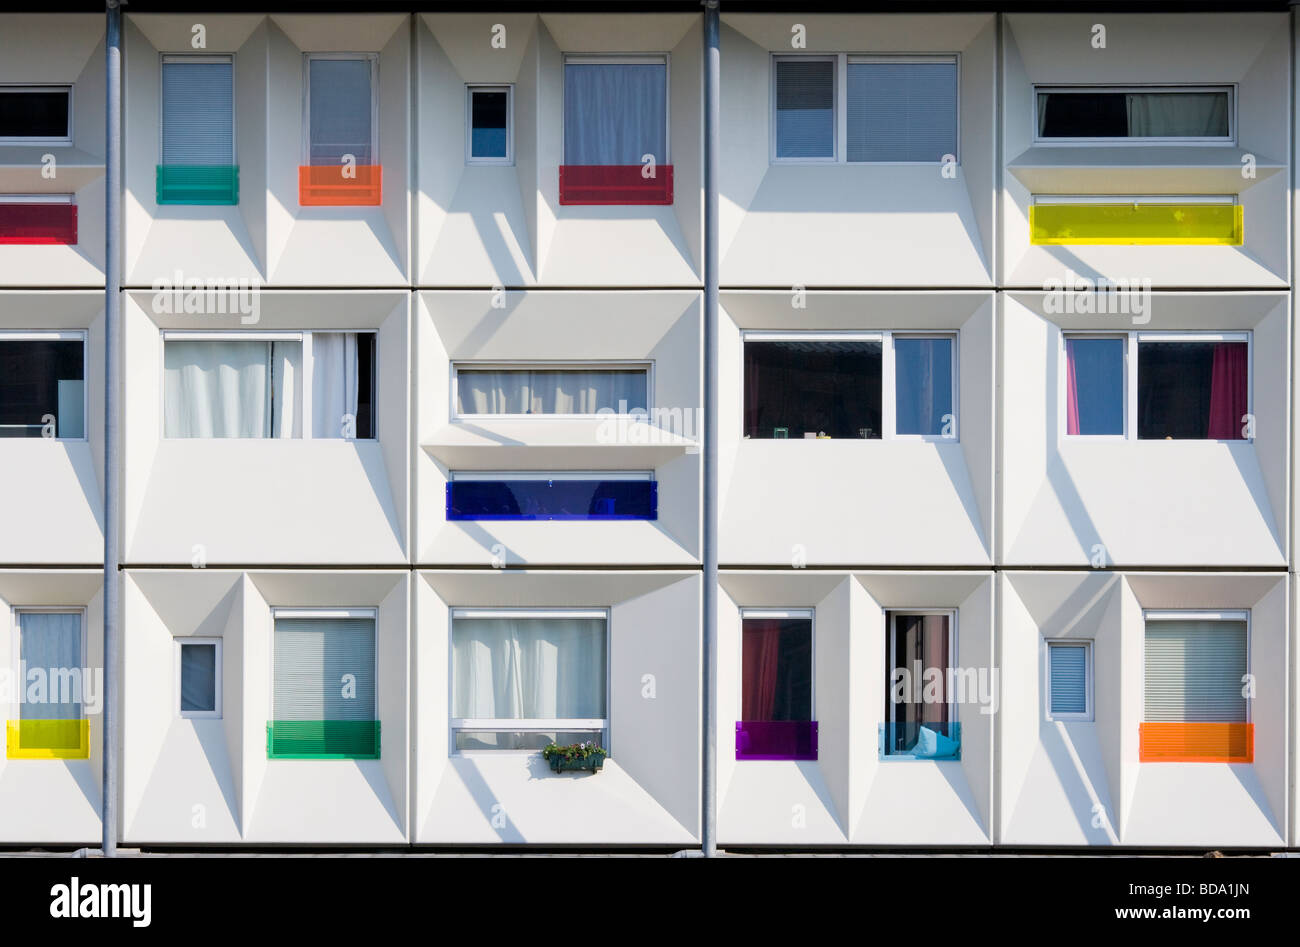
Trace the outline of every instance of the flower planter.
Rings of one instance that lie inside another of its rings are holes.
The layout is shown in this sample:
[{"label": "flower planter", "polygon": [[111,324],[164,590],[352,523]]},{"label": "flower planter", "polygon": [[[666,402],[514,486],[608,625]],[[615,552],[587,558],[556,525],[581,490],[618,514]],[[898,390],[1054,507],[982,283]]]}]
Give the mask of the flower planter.
[{"label": "flower planter", "polygon": [[548,762],[552,770],[557,773],[572,771],[588,771],[594,773],[600,771],[605,759],[605,755],[593,755],[582,759],[567,759],[557,756],[551,757]]}]

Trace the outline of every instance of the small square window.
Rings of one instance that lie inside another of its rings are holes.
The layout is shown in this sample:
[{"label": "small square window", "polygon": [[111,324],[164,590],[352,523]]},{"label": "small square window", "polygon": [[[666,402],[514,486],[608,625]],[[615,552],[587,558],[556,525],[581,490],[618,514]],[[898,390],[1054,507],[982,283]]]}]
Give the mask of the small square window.
[{"label": "small square window", "polygon": [[179,689],[179,715],[185,718],[218,718],[222,717],[221,660],[221,638],[177,638],[177,649]]},{"label": "small square window", "polygon": [[513,161],[512,122],[512,96],[510,86],[469,86],[468,91],[469,132],[467,146],[467,162],[473,164],[509,164]]},{"label": "small square window", "polygon": [[1091,645],[1087,642],[1063,641],[1055,641],[1047,643],[1048,670],[1048,719],[1092,719]]},{"label": "small square window", "polygon": [[72,144],[72,91],[70,86],[0,86],[0,144]]}]

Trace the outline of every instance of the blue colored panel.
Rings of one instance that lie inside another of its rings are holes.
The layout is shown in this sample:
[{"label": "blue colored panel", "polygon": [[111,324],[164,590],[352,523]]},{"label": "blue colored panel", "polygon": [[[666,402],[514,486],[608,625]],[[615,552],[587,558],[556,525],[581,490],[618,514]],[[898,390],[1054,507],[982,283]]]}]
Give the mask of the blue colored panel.
[{"label": "blue colored panel", "polygon": [[657,520],[657,482],[650,480],[556,480],[454,480],[447,483],[447,520]]}]

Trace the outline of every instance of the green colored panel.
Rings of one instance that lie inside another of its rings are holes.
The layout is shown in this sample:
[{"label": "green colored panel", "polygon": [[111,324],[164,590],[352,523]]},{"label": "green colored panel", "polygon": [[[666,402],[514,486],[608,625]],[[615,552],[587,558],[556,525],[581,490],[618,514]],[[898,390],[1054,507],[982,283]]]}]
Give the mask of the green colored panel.
[{"label": "green colored panel", "polygon": [[158,204],[211,205],[232,205],[238,203],[239,189],[239,166],[157,165],[156,199]]},{"label": "green colored panel", "polygon": [[380,757],[380,721],[330,720],[300,721],[291,720],[277,720],[268,722],[268,759],[376,759]]},{"label": "green colored panel", "polygon": [[1030,205],[1031,243],[1040,245],[1089,244],[1241,245],[1244,239],[1243,208],[1240,204],[1204,203],[1061,203]]}]

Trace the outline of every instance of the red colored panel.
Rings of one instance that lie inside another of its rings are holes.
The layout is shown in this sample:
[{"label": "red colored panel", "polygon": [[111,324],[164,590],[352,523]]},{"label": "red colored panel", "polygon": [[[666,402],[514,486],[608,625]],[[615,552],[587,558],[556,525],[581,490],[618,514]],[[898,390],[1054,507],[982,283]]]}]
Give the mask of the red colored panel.
[{"label": "red colored panel", "polygon": [[78,242],[77,206],[70,203],[0,203],[0,244],[53,245],[74,245]]},{"label": "red colored panel", "polygon": [[[378,165],[350,167],[328,165],[324,166],[299,166],[300,206],[379,206],[382,202],[382,167]],[[355,172],[355,177],[345,176],[344,171]]]},{"label": "red colored panel", "polygon": [[643,177],[643,165],[561,165],[559,171],[559,192],[561,205],[671,205],[673,201],[673,168],[670,164],[656,166],[654,177]]},{"label": "red colored panel", "polygon": [[1253,762],[1253,725],[1248,723],[1210,722],[1142,722],[1140,726],[1140,747],[1139,758],[1141,762],[1202,762],[1247,763]]}]

